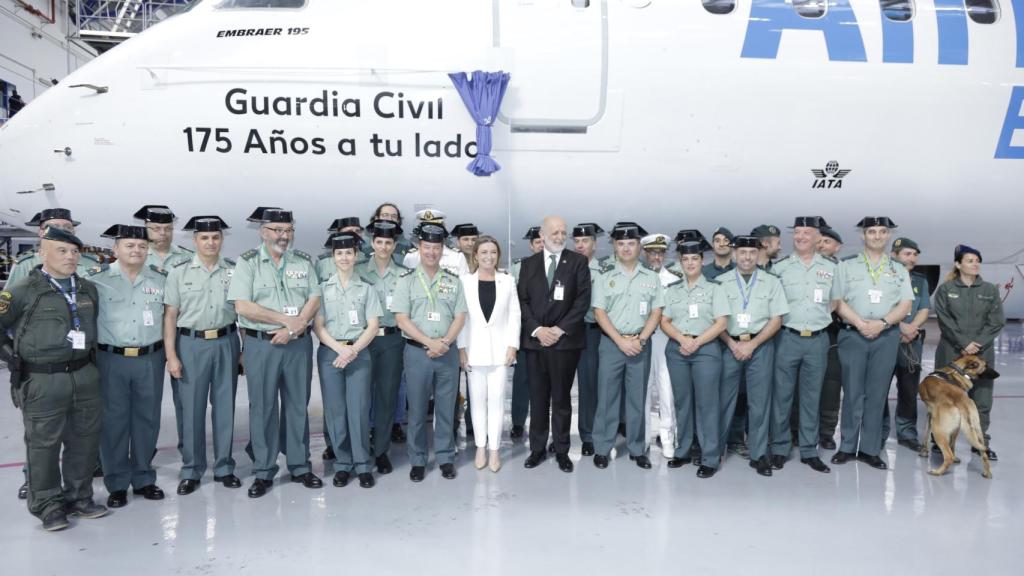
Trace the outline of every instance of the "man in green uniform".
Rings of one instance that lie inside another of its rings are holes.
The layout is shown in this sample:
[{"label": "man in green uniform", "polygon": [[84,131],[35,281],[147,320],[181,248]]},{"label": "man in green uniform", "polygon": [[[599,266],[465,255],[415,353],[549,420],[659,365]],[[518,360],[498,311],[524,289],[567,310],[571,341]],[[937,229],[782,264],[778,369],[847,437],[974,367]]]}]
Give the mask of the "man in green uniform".
[{"label": "man in green uniform", "polygon": [[843,322],[839,336],[839,353],[842,369],[843,398],[841,424],[841,445],[830,461],[834,464],[843,464],[855,458],[875,468],[885,470],[888,464],[880,457],[883,406],[886,400],[896,362],[900,338],[896,325],[910,312],[914,297],[909,275],[901,264],[890,259],[886,252],[891,230],[897,226],[887,217],[865,217],[856,225],[863,230],[864,252],[844,259],[839,263],[835,280],[836,310]]},{"label": "man in green uniform", "polygon": [[[927,321],[931,307],[928,282],[924,275],[914,271],[920,251],[918,244],[909,238],[897,238],[892,245],[891,256],[903,265],[909,273],[914,297],[910,312],[899,324],[900,340],[900,348],[895,369],[897,392],[897,401],[895,418],[897,443],[915,452],[920,451],[917,428],[917,406],[921,369],[921,363],[925,334],[924,325]],[[883,449],[890,430],[890,410],[888,401],[885,401],[881,434]]]},{"label": "man in green uniform", "polygon": [[729,303],[730,313],[727,330],[719,336],[728,349],[723,353],[723,368],[721,380],[720,401],[723,416],[720,423],[722,444],[726,443],[735,410],[742,377],[746,380],[747,399],[749,464],[762,476],[772,476],[772,470],[768,455],[771,392],[775,349],[773,339],[781,324],[781,316],[788,313],[789,309],[781,283],[774,275],[757,266],[760,240],[752,236],[736,236],[734,240],[736,268],[719,276],[716,281],[724,287]]},{"label": "man in green uniform", "polygon": [[371,375],[373,386],[371,425],[376,432],[372,448],[378,473],[389,474],[394,470],[388,455],[390,449],[398,395],[403,369],[404,344],[392,309],[394,296],[400,276],[409,270],[394,262],[393,255],[397,239],[401,237],[402,229],[398,224],[384,219],[370,223],[368,230],[372,238],[373,257],[358,269],[360,276],[371,284],[382,308],[377,335],[370,343]]},{"label": "man in green uniform", "polygon": [[115,240],[113,252],[117,262],[94,270],[88,278],[97,286],[100,299],[97,363],[102,383],[103,415],[100,453],[104,472],[104,483],[109,493],[107,505],[115,508],[127,505],[127,489],[132,486],[134,494],[149,500],[162,500],[165,493],[155,484],[156,474],[152,464],[159,432],[165,365],[163,333],[164,292],[166,273],[145,264],[148,248],[147,229],[139,226],[113,225],[101,235]]},{"label": "man in green uniform", "polygon": [[[511,403],[511,416],[512,424],[510,435],[512,439],[523,438],[525,431],[525,422],[529,412],[529,389],[527,359],[527,354],[525,349],[521,347],[517,350],[515,369],[513,373],[513,385]],[[529,241],[529,249],[531,255],[543,250],[544,245],[540,233],[540,226],[531,226],[522,239]],[[511,273],[514,279],[518,283],[523,258],[517,258],[512,262]]]},{"label": "man in green uniform", "polygon": [[[72,234],[80,223],[73,220],[70,210],[59,208],[47,208],[38,213],[29,221],[25,222],[25,226],[34,226],[39,228],[39,237],[43,238],[47,227],[56,227]],[[7,286],[12,286],[17,279],[27,276],[30,271],[43,263],[37,250],[28,250],[18,255],[7,279]],[[76,272],[82,277],[90,269],[99,265],[99,261],[92,255],[81,252]]]},{"label": "man in green uniform", "polygon": [[234,306],[227,302],[227,290],[236,265],[234,261],[221,257],[224,230],[229,226],[217,216],[199,216],[191,219],[182,230],[193,232],[196,254],[192,259],[175,265],[168,274],[165,286],[164,338],[168,372],[177,383],[182,400],[182,465],[177,493],[184,496],[195,491],[207,467],[206,452],[206,417],[208,398],[213,410],[214,480],[230,488],[241,487],[241,482],[234,474],[235,461],[232,457],[235,397],[237,386],[240,349]]},{"label": "man in green uniform", "polygon": [[92,360],[97,334],[97,315],[99,299],[95,286],[75,275],[82,241],[64,229],[54,226],[44,230],[40,243],[41,265],[0,292],[0,358],[8,363],[12,376],[12,400],[22,410],[28,469],[28,507],[30,512],[42,521],[44,530],[53,531],[69,527],[67,514],[96,519],[108,513],[106,508],[93,502],[92,473],[97,458],[101,421],[101,407],[99,374]]},{"label": "man in green uniform", "polygon": [[702,267],[702,272],[708,280],[712,280],[718,276],[734,268],[732,243],[735,237],[728,228],[722,227],[718,227],[713,233],[711,244],[711,249],[713,253],[713,260]]},{"label": "man in green uniform", "polygon": [[404,364],[408,391],[408,452],[411,465],[410,478],[414,483],[424,480],[428,452],[426,422],[429,399],[434,396],[434,436],[435,456],[445,480],[457,477],[454,465],[455,446],[453,433],[455,402],[458,391],[459,359],[455,340],[465,321],[467,307],[461,283],[458,277],[440,266],[447,231],[438,224],[421,224],[417,230],[419,265],[400,276],[392,301],[392,310],[405,339]]},{"label": "man in green uniform", "polygon": [[616,262],[605,266],[593,284],[592,306],[595,318],[603,333],[599,347],[601,358],[598,370],[597,407],[593,434],[595,447],[594,465],[599,468],[607,468],[620,420],[619,411],[621,400],[625,396],[626,443],[631,458],[640,468],[650,469],[652,465],[646,453],[646,428],[649,415],[644,413],[647,386],[650,367],[650,347],[648,341],[658,326],[664,304],[664,292],[658,273],[639,262],[640,241],[648,232],[633,222],[619,222],[610,234],[614,244]]},{"label": "man in green uniform", "polygon": [[[827,331],[829,335],[830,342],[827,365],[821,394],[819,424],[819,444],[821,448],[828,450],[836,450],[836,445],[834,438],[835,432],[838,425],[841,399],[841,387],[842,375],[838,352],[839,317],[833,312],[832,321]],[[842,238],[835,229],[828,227],[821,229],[817,249],[818,253],[834,263],[838,264],[837,254],[842,246]]]},{"label": "man in green uniform", "polygon": [[823,217],[817,216],[796,217],[793,227],[793,253],[775,264],[773,271],[781,281],[789,310],[782,320],[783,329],[775,340],[774,386],[772,393],[771,445],[770,449],[772,469],[781,470],[788,458],[792,445],[790,419],[795,393],[799,393],[799,445],[801,462],[818,472],[826,473],[831,470],[820,460],[817,449],[820,395],[827,363],[829,344],[827,327],[831,324],[834,298],[833,289],[836,265],[816,252],[820,228],[828,227]]},{"label": "man in green uniform", "polygon": [[[312,375],[312,342],[307,328],[319,309],[321,291],[312,259],[308,254],[291,248],[295,230],[291,211],[265,207],[253,214],[261,221],[260,234],[263,244],[242,254],[229,287],[227,301],[233,302],[244,337],[243,353],[250,407],[250,434],[254,457],[254,480],[248,492],[250,498],[261,498],[271,486],[279,468],[276,463],[280,447],[280,420],[284,420],[285,453],[291,480],[311,489],[322,488],[322,480],[312,473],[309,457],[309,428],[307,411]],[[278,395],[282,398],[283,416],[279,417]]]},{"label": "man in green uniform", "polygon": [[750,235],[758,239],[759,245],[758,262],[758,266],[766,270],[771,271],[774,262],[781,250],[781,232],[778,227],[771,225],[763,224],[756,227],[752,230]]},{"label": "man in green uniform", "polygon": [[354,469],[362,488],[372,488],[375,483],[371,470],[369,419],[372,379],[372,358],[370,353],[364,353],[376,336],[382,309],[377,293],[369,282],[363,280],[356,270],[357,255],[361,253],[362,236],[354,232],[342,232],[332,239],[333,262],[336,266],[335,274],[321,284],[322,295],[321,308],[315,320],[315,330],[320,343],[317,358],[324,408],[335,454],[333,486],[342,488],[348,484]]},{"label": "man in green uniform", "polygon": [[[581,451],[583,456],[593,456],[595,452],[594,440],[593,436],[597,406],[598,388],[599,348],[601,340],[601,331],[595,319],[593,308],[588,306],[584,321],[586,342],[577,365],[578,397],[578,406],[577,423],[581,441]],[[574,250],[587,258],[591,276],[591,287],[598,277],[602,266],[596,256],[597,238],[604,234],[604,230],[596,223],[580,223],[573,227]]]},{"label": "man in green uniform", "polygon": [[[48,227],[56,227],[73,234],[79,222],[73,220],[70,210],[59,208],[47,208],[36,214],[26,225],[39,227],[39,238],[43,237]],[[6,286],[13,286],[15,281],[28,275],[31,270],[41,265],[42,260],[36,248],[19,254],[8,276]],[[99,265],[99,261],[92,255],[80,253],[76,273],[84,277],[91,268]],[[25,480],[18,492],[18,499],[26,499],[28,495],[28,481],[27,468],[23,467],[22,471],[25,476]]]}]

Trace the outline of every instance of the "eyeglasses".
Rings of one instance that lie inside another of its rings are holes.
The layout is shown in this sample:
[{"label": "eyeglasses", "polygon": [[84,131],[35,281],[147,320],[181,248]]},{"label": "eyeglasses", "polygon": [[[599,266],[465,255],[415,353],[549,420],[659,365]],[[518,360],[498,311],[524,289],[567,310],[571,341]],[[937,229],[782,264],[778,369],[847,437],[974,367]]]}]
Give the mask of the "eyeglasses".
[{"label": "eyeglasses", "polygon": [[296,228],[290,227],[284,228],[276,227],[272,227],[266,226],[265,229],[270,231],[279,236],[286,235],[294,234]]}]

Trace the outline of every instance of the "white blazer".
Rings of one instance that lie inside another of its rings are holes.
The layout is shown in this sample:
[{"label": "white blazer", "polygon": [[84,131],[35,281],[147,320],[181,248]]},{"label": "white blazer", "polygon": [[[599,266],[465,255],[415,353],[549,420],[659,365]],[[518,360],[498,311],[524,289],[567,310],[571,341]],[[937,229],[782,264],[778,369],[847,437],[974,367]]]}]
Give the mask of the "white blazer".
[{"label": "white blazer", "polygon": [[497,366],[505,364],[507,347],[519,348],[521,323],[520,306],[515,281],[511,275],[501,272],[495,272],[495,287],[496,295],[495,304],[489,320],[485,320],[479,297],[479,279],[478,272],[461,276],[468,311],[467,320],[457,339],[457,348],[466,350],[470,366]]}]

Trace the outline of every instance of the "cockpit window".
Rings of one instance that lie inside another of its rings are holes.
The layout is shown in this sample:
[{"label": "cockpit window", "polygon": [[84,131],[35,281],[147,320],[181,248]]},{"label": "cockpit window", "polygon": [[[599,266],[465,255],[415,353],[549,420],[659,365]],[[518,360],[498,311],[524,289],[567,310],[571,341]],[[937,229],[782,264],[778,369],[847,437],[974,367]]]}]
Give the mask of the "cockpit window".
[{"label": "cockpit window", "polygon": [[216,5],[216,9],[250,9],[267,8],[290,9],[301,8],[305,6],[307,0],[223,0]]},{"label": "cockpit window", "polygon": [[965,0],[965,4],[968,15],[973,22],[980,24],[991,24],[995,23],[999,15],[999,8],[996,0]]},{"label": "cockpit window", "polygon": [[729,14],[735,9],[735,0],[702,0],[702,3],[706,11],[718,15]]},{"label": "cockpit window", "polygon": [[880,0],[881,10],[887,19],[894,22],[906,22],[912,19],[914,12],[913,0]]}]

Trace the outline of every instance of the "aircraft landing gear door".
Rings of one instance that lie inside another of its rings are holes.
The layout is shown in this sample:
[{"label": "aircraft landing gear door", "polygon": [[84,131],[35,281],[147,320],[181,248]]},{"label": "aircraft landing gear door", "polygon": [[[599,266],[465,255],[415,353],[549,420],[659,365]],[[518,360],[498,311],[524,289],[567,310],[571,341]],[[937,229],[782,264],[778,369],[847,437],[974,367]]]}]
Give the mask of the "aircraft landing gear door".
[{"label": "aircraft landing gear door", "polygon": [[575,134],[584,134],[605,115],[607,92],[607,0],[493,0],[494,46],[504,52],[511,79],[505,98],[499,120],[509,126],[512,134]]}]

